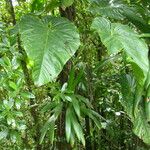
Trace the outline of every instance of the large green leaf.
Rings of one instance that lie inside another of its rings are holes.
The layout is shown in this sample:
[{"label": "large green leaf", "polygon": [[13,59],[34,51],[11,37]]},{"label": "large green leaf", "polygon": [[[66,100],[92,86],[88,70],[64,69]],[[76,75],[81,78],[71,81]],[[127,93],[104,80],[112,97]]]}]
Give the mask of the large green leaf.
[{"label": "large green leaf", "polygon": [[72,145],[74,142],[74,135],[76,135],[79,141],[81,141],[84,146],[85,144],[85,140],[83,132],[82,126],[80,122],[80,120],[79,122],[76,116],[78,115],[76,115],[72,105],[71,103],[67,109],[66,114],[66,118],[65,122],[66,122],[65,126],[66,136],[68,142],[70,141]]},{"label": "large green leaf", "polygon": [[53,116],[52,114],[44,125],[41,130],[40,143],[42,143],[47,132],[48,130],[49,132],[49,138],[51,143],[53,143],[54,139],[54,132],[55,126],[55,122],[58,118],[61,112],[62,112],[63,104],[62,103],[58,103],[60,104],[58,105],[52,110],[51,109],[51,113],[53,113]]},{"label": "large green leaf", "polygon": [[78,121],[75,115],[74,111],[72,111],[70,115],[71,115],[71,120],[72,126],[76,135],[79,141],[80,140],[81,141],[84,146],[85,146],[85,140],[82,127],[80,123]]},{"label": "large green leaf", "polygon": [[[132,84],[134,79],[129,75],[122,75],[121,80],[121,86],[123,98],[121,102],[130,118],[133,123],[133,129],[134,133],[146,143],[150,145],[150,124],[148,123],[148,119],[145,113],[145,107],[144,109],[143,105],[139,105],[138,109],[136,109],[134,113],[133,113],[136,94],[137,94],[136,90],[134,86],[134,84]],[[142,100],[142,95],[141,98]]]},{"label": "large green leaf", "polygon": [[31,16],[27,15],[22,18],[19,25],[22,43],[25,50],[26,51],[29,58],[34,61],[33,72],[33,78],[36,84],[40,86],[56,79],[56,78],[61,71],[64,65],[74,54],[78,48],[80,44],[79,35],[75,26],[70,22],[66,19],[58,17],[54,17],[48,16],[41,19],[37,18],[39,17]]},{"label": "large green leaf", "polygon": [[96,30],[101,38],[102,43],[106,46],[110,54],[121,52],[123,49],[130,58],[129,62],[133,62],[139,67],[139,71],[143,74],[138,80],[141,85],[143,85],[147,77],[149,67],[148,52],[148,48],[146,44],[143,40],[139,38],[139,35],[130,29],[127,25],[123,25],[119,23],[112,23],[107,19],[102,17],[99,17],[95,18],[92,24],[92,28]]},{"label": "large green leaf", "polygon": [[137,114],[135,119],[134,120],[134,124],[133,122],[134,126],[133,130],[135,134],[139,136],[139,138],[140,138],[146,143],[150,145],[150,123],[149,125],[146,116],[145,118],[145,113],[143,113],[143,110],[139,110],[139,112]]},{"label": "large green leaf", "polygon": [[72,104],[76,114],[78,117],[79,118],[81,118],[80,113],[80,105],[78,100],[75,96],[71,96],[72,100]]},{"label": "large green leaf", "polygon": [[49,137],[51,142],[52,143],[53,143],[54,135],[54,131],[55,119],[56,121],[55,115],[52,115],[44,125],[41,130],[40,143],[42,143],[46,134],[49,129],[51,133]]},{"label": "large green leaf", "polygon": [[85,108],[87,107],[82,107],[82,109],[81,109],[83,113],[89,117],[95,124],[100,130],[101,128],[101,118],[100,120],[101,117],[98,113],[90,109]]},{"label": "large green leaf", "polygon": [[89,10],[94,14],[97,14],[103,16],[112,18],[117,19],[123,19],[126,17],[123,14],[123,6],[124,6],[123,2],[118,1],[116,2],[117,1],[113,2],[115,1],[110,2],[110,0],[89,0],[90,2],[90,6]]},{"label": "large green leaf", "polygon": [[70,117],[71,112],[70,108],[71,107],[67,108],[65,120],[65,129],[66,133],[65,131],[66,135],[67,142],[69,142],[71,137],[71,115]]},{"label": "large green leaf", "polygon": [[144,108],[144,106],[140,104],[143,102],[143,94],[146,80],[148,76],[149,67],[148,52],[148,48],[145,42],[141,39],[140,39],[138,34],[131,30],[128,26],[120,24],[121,23],[111,23],[108,19],[101,17],[97,17],[94,21],[92,25],[92,28],[96,30],[101,38],[102,43],[105,45],[108,50],[110,54],[119,53],[117,52],[124,51],[127,55],[127,61],[131,63],[133,71],[138,82],[135,82],[129,75],[128,77],[123,79],[121,83],[122,87],[123,100],[121,102],[130,118],[133,123],[134,127],[133,129],[135,134],[139,136],[146,143],[150,144],[150,126],[147,119]]},{"label": "large green leaf", "polygon": [[150,14],[146,14],[149,13],[147,9],[145,8],[143,8],[138,5],[136,5],[136,2],[134,5],[130,5],[126,2],[128,1],[118,0],[109,1],[111,0],[89,0],[91,4],[89,9],[93,14],[102,16],[107,17],[114,19],[120,20],[127,19],[137,26],[139,29],[145,32],[149,32],[150,28],[148,24],[148,19],[145,18]]}]

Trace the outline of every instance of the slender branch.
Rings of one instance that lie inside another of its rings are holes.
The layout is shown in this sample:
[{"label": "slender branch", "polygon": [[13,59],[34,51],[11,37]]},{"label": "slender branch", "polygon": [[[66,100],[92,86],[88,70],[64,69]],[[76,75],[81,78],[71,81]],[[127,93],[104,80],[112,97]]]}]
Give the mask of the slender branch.
[{"label": "slender branch", "polygon": [[11,0],[6,0],[6,5],[8,5],[9,9],[9,13],[11,16],[13,25],[17,24],[16,23],[15,14],[13,5]]}]

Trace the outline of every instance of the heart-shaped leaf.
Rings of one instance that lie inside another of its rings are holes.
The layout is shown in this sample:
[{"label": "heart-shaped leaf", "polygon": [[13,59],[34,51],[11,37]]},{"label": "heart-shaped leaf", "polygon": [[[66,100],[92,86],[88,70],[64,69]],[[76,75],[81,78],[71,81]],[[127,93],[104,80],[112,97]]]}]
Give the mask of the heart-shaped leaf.
[{"label": "heart-shaped leaf", "polygon": [[19,25],[22,43],[25,50],[29,58],[30,59],[34,61],[34,64],[32,72],[33,78],[36,85],[40,86],[56,79],[57,75],[58,76],[66,62],[72,57],[78,48],[80,44],[79,35],[76,28],[71,22],[64,18],[47,16],[41,19],[37,18],[39,17],[31,16],[27,15],[22,18]]}]

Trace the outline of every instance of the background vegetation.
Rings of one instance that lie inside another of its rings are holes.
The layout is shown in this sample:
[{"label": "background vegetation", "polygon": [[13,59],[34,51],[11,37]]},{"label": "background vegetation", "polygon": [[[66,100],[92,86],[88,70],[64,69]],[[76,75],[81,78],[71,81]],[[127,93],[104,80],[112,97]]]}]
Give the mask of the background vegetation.
[{"label": "background vegetation", "polygon": [[0,3],[0,103],[0,149],[9,150],[57,150],[85,150],[150,150],[150,56],[149,52],[150,36],[150,0],[48,0],[1,0]]}]

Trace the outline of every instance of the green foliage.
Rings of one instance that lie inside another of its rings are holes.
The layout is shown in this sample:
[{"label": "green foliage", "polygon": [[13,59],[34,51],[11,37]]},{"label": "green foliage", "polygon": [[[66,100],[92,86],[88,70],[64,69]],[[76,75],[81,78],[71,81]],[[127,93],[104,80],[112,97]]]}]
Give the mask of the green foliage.
[{"label": "green foliage", "polygon": [[[84,124],[84,122],[83,121],[85,116],[87,116],[92,120],[93,120],[96,125],[99,129],[101,128],[101,124],[100,119],[101,121],[101,116],[93,110],[93,108],[91,104],[88,99],[80,95],[74,93],[75,88],[78,84],[80,81],[81,77],[80,75],[80,79],[78,78],[75,79],[75,74],[72,73],[76,70],[72,69],[68,82],[63,85],[62,88],[57,91],[54,92],[54,97],[52,101],[46,103],[43,107],[41,111],[44,113],[48,112],[51,113],[51,114],[48,120],[43,127],[41,131],[41,142],[42,142],[45,135],[49,128],[50,132],[53,132],[51,135],[53,138],[50,138],[52,143],[53,143],[54,137],[54,132],[55,121],[58,120],[59,115],[62,115],[59,113],[64,113],[61,109],[65,109],[65,126],[66,136],[67,142],[70,142],[73,147],[75,143],[75,136],[77,137],[79,141],[81,141],[84,146],[85,144],[85,139],[82,124]],[[72,81],[76,84],[73,85],[71,81]]]},{"label": "green foliage", "polygon": [[48,1],[46,6],[45,7],[46,12],[47,11],[51,11],[60,6],[61,4],[60,0],[51,0],[49,1]]},{"label": "green foliage", "polygon": [[149,32],[150,29],[148,25],[149,18],[150,14],[147,8],[143,8],[142,6],[138,5],[135,3],[129,5],[127,1],[119,0],[109,1],[111,0],[89,0],[90,2],[90,7],[89,9],[93,14],[102,16],[107,17],[118,20],[123,20],[127,19],[137,26],[140,29],[145,32]]},{"label": "green foliage", "polygon": [[36,17],[32,16],[24,16],[19,24],[19,28],[23,45],[26,51],[28,56],[33,62],[34,63],[33,68],[33,78],[35,82],[35,84],[39,86],[49,82],[55,80],[56,78],[63,68],[64,64],[71,58],[76,51],[79,46],[80,42],[79,39],[79,35],[75,26],[71,23],[65,19],[61,18],[51,17],[45,17],[41,20]]},{"label": "green foliage", "polygon": [[62,0],[61,3],[62,3],[62,7],[68,7],[72,5],[74,1],[75,0]]},{"label": "green foliage", "polygon": [[149,68],[148,52],[148,48],[145,42],[141,39],[140,39],[138,34],[131,30],[128,26],[120,24],[121,23],[112,23],[108,20],[105,18],[98,18],[94,19],[92,26],[93,29],[97,30],[98,33],[103,43],[107,48],[110,54],[114,54],[119,52],[123,50],[131,59],[128,59],[128,60],[137,64],[141,70],[143,74],[137,79],[139,83],[143,86],[146,80]]},{"label": "green foliage", "polygon": [[0,121],[0,149],[36,149],[34,150],[47,149],[67,149],[114,150],[121,149],[146,150],[150,148],[150,73],[149,46],[150,28],[149,24],[150,18],[150,2],[147,0],[142,1],[136,0],[82,0],[78,1],[72,0],[19,0],[15,1],[11,0],[1,0],[0,5],[1,10],[0,17]]},{"label": "green foliage", "polygon": [[[148,117],[145,113],[145,107],[143,107],[143,104],[140,105],[134,114],[133,113],[134,106],[136,94],[137,94],[135,86],[135,82],[133,78],[129,75],[123,75],[121,78],[122,94],[123,94],[122,105],[124,106],[127,113],[131,119],[133,123],[133,129],[134,133],[140,137],[144,142],[149,144],[150,142],[150,126],[148,122],[149,122]],[[145,99],[144,100],[143,98],[142,103],[145,103]],[[147,104],[146,105],[149,107]]]},{"label": "green foliage", "polygon": [[35,10],[38,11],[42,10],[44,6],[44,4],[43,6],[44,0],[33,0],[31,6],[31,12],[34,12]]},{"label": "green foliage", "polygon": [[[134,91],[135,95],[135,96],[126,95],[128,94],[132,93],[128,91],[123,91],[124,98],[124,102],[123,106],[125,107],[127,112],[132,119],[133,117],[132,121],[134,125],[134,130],[135,134],[136,134],[147,143],[149,143],[149,126],[147,123],[143,113],[139,111],[144,111],[144,107],[143,107],[139,110],[137,108],[142,99],[143,91],[147,77],[149,78],[148,75],[149,67],[148,52],[148,48],[145,42],[141,39],[139,39],[138,34],[132,31],[128,26],[117,23],[112,23],[108,20],[105,18],[99,18],[101,17],[94,19],[92,26],[93,29],[96,29],[100,36],[103,43],[107,48],[108,49],[110,54],[114,54],[124,50],[128,57],[130,57],[129,62],[131,61],[134,65],[132,65],[134,70],[135,74],[138,74],[141,69],[141,71],[140,76],[136,76],[136,81],[137,79],[138,84],[134,85],[134,81],[131,81],[130,85],[136,86],[136,90],[132,89],[134,87],[122,87],[129,90]],[[135,67],[135,64],[140,67]],[[143,131],[144,127],[147,130]],[[137,117],[134,118],[134,114]],[[140,86],[137,85],[140,84]],[[123,82],[122,85],[124,84]]]}]

